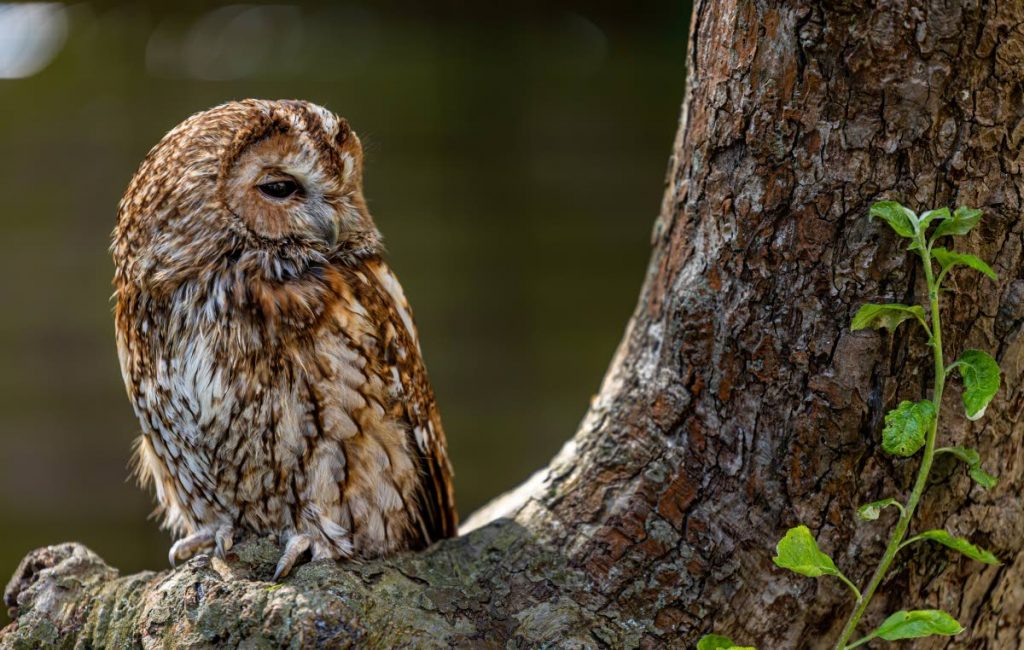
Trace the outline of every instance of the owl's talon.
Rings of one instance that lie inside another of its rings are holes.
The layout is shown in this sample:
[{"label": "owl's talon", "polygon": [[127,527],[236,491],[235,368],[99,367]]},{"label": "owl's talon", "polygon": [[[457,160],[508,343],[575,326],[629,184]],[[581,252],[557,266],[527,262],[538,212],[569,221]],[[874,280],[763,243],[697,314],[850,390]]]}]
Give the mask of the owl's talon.
[{"label": "owl's talon", "polygon": [[171,547],[168,554],[168,559],[173,569],[179,562],[192,558],[200,551],[213,545],[215,535],[211,529],[205,528],[176,541]]},{"label": "owl's talon", "polygon": [[215,548],[217,556],[223,559],[233,546],[234,539],[234,531],[232,526],[227,524],[219,527],[215,533]]},{"label": "owl's talon", "polygon": [[279,580],[279,578],[287,576],[300,556],[310,547],[312,540],[310,536],[305,534],[295,534],[288,538],[283,552],[277,564],[273,578],[275,582]]}]

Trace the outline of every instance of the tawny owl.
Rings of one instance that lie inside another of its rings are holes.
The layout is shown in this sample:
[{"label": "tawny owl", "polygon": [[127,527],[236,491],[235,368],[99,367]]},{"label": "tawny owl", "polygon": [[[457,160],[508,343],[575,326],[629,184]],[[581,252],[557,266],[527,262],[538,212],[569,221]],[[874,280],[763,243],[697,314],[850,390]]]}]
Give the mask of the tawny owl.
[{"label": "tawny owl", "polygon": [[407,549],[417,549],[456,533],[457,519],[444,434],[423,363],[410,309],[397,279],[382,259],[382,243],[362,194],[362,144],[346,122],[318,105],[300,101],[248,100],[228,103],[192,116],[170,132],[147,155],[120,203],[112,247],[115,267],[117,347],[128,394],[143,429],[136,448],[140,477],[154,484],[163,523],[179,537],[169,551],[172,564],[208,549],[224,554],[240,534],[277,535],[284,547],[274,578],[285,575],[308,548],[314,558],[372,558]]}]

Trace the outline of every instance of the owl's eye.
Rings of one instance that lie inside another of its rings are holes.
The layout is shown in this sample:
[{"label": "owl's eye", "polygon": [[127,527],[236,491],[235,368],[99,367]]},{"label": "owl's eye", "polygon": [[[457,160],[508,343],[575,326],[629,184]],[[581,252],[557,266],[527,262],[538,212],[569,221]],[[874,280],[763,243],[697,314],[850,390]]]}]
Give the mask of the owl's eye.
[{"label": "owl's eye", "polygon": [[292,180],[281,180],[261,184],[257,186],[260,192],[269,197],[277,199],[282,199],[287,198],[297,193],[301,189],[298,183]]}]

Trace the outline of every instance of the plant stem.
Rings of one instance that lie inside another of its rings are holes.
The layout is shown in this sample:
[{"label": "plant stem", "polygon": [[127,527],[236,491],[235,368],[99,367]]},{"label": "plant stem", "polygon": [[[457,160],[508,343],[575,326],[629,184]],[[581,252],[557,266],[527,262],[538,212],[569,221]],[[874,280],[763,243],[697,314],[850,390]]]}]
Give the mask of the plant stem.
[{"label": "plant stem", "polygon": [[943,357],[939,294],[940,284],[933,275],[930,246],[926,246],[923,235],[918,234],[931,309],[931,344],[933,348],[934,368],[934,387],[932,399],[936,410],[936,415],[928,432],[922,460],[913,489],[893,531],[884,554],[870,581],[849,617],[835,646],[835,650],[848,650],[847,643],[855,631],[874,594],[888,571],[905,537],[911,520],[925,488],[933,462],[938,419],[946,375]]},{"label": "plant stem", "polygon": [[855,596],[858,600],[862,598],[862,595],[857,586],[844,575],[840,572],[836,576],[850,588],[853,592]]},{"label": "plant stem", "polygon": [[858,647],[877,637],[871,636],[866,636],[851,644],[846,646],[846,650],[850,650],[854,648]]}]

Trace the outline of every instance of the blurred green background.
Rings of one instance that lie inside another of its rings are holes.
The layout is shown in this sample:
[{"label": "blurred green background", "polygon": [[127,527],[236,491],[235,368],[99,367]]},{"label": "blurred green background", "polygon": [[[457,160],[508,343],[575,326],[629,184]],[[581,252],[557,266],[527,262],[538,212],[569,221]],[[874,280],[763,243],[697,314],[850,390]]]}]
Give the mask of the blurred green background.
[{"label": "blurred green background", "polygon": [[147,518],[153,502],[128,479],[131,442],[139,429],[124,394],[114,346],[108,244],[117,202],[144,153],[169,129],[193,112],[236,97],[305,98],[347,117],[366,145],[366,194],[416,314],[428,366],[447,430],[462,517],[541,467],[574,430],[599,382],[633,308],[648,257],[650,231],[657,212],[684,85],[689,2],[651,1],[627,3],[540,2],[478,7],[390,2],[307,5],[112,4],[0,6],[0,140],[0,495],[0,579],[5,581],[22,555],[34,547],[72,539],[82,541],[123,571],[165,567],[169,537]]}]

